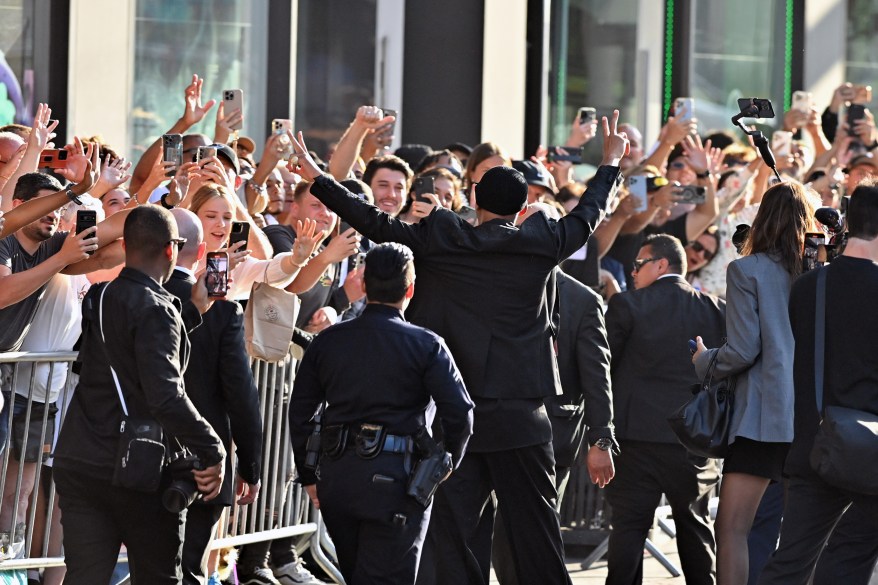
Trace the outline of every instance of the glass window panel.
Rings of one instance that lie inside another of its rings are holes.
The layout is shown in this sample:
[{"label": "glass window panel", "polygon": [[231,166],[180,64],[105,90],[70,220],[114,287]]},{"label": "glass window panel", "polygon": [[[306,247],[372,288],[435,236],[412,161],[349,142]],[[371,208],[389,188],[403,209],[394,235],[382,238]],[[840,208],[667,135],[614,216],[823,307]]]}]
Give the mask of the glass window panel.
[{"label": "glass window panel", "polygon": [[34,106],[33,102],[34,84],[34,0],[0,0],[0,126],[14,122],[28,125],[32,124]]},{"label": "glass window panel", "polygon": [[846,80],[855,84],[878,85],[878,40],[878,35],[875,34],[878,17],[878,0],[848,0],[848,20]]},{"label": "glass window panel", "polygon": [[[739,0],[735,2],[693,2],[692,50],[690,76],[690,92],[695,101],[695,115],[699,121],[699,131],[704,134],[711,130],[729,128],[731,117],[739,112],[736,99],[744,97],[761,97],[771,99],[778,118],[762,121],[771,126],[776,126],[784,109],[786,66],[785,40],[786,20],[786,2],[782,0]],[[741,15],[759,15],[742,21]]]},{"label": "glass window panel", "polygon": [[[635,90],[637,31],[637,0],[561,0],[552,3],[551,62],[549,79],[550,87],[549,142],[553,145],[564,144],[579,107],[596,107],[599,116],[611,113],[615,107],[625,112],[624,121],[638,125]],[[600,158],[600,139],[589,143],[586,156],[587,161],[598,162]]]},{"label": "glass window panel", "polygon": [[296,102],[295,127],[307,133],[309,147],[322,157],[326,156],[329,146],[338,140],[353,119],[359,106],[373,103],[375,87],[376,21],[376,0],[359,0],[355,2],[299,2],[297,33]]},{"label": "glass window panel", "polygon": [[[204,78],[203,102],[213,99],[221,100],[223,89],[241,88],[244,94],[245,121],[241,134],[253,137],[260,146],[267,134],[265,115],[265,73],[266,69],[268,0],[244,2],[233,0],[142,0],[137,2],[135,27],[134,88],[132,115],[132,156],[137,156],[178,119],[183,110],[183,92],[194,72]],[[216,110],[216,106],[189,132],[201,132],[213,138]]]}]

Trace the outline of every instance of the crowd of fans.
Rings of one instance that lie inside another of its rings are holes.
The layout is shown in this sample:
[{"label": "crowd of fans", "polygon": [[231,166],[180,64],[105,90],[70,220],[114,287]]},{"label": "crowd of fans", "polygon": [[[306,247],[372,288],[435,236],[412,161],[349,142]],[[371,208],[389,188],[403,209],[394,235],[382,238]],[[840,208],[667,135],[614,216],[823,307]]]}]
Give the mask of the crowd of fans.
[{"label": "crowd of fans", "polygon": [[[792,109],[782,114],[781,129],[794,134],[788,150],[777,155],[778,180],[753,146],[727,130],[700,127],[696,118],[669,116],[655,143],[647,143],[634,125],[619,125],[630,141],[630,154],[620,164],[626,177],[645,177],[646,197],[622,187],[586,245],[563,262],[561,269],[604,297],[612,359],[612,385],[624,387],[614,400],[619,445],[616,501],[625,506],[622,489],[641,490],[627,460],[647,443],[674,444],[668,431],[644,437],[642,415],[664,423],[669,412],[631,413],[667,362],[645,369],[633,351],[640,326],[648,332],[655,324],[635,321],[626,305],[637,300],[631,291],[654,287],[665,275],[674,275],[712,303],[710,316],[700,320],[681,312],[682,322],[666,324],[681,350],[676,406],[686,401],[687,384],[698,381],[685,342],[701,334],[708,345],[720,346],[717,368],[729,374],[746,371],[750,386],[768,388],[784,400],[762,400],[767,391],[747,394],[775,432],[741,432],[755,450],[764,442],[783,444],[792,441],[792,333],[759,321],[760,313],[785,311],[790,284],[800,271],[804,234],[822,229],[813,219],[817,207],[840,208],[859,183],[878,175],[878,134],[869,111],[850,128],[839,114],[852,100],[850,83],[836,89],[827,108]],[[62,168],[45,168],[41,155],[57,137],[50,107],[40,104],[31,127],[13,124],[0,129],[0,353],[73,351],[81,329],[81,301],[91,285],[117,278],[124,260],[122,226],[130,210],[147,204],[189,210],[199,221],[206,252],[229,253],[228,292],[223,302],[246,302],[254,283],[265,283],[295,293],[301,302],[292,342],[305,350],[313,337],[339,321],[357,318],[364,306],[362,255],[371,245],[310,192],[311,183],[298,174],[288,132],[271,133],[257,161],[255,142],[232,128],[248,126],[240,111],[228,111],[203,95],[202,80],[195,75],[184,93],[181,116],[166,134],[183,134],[183,165],[164,162],[161,136],[135,162],[98,136],[73,138]],[[566,144],[517,161],[499,144],[404,145],[391,154],[395,118],[370,105],[363,105],[330,153],[311,153],[319,166],[353,193],[403,222],[416,224],[440,206],[476,223],[475,187],[489,169],[502,165],[517,168],[527,180],[529,210],[559,220],[587,193],[588,183],[575,180],[574,163],[555,156],[575,153],[597,134],[598,120],[573,120]],[[769,471],[734,467],[741,479],[724,482],[720,498],[718,563],[721,583],[747,583],[746,539],[764,491],[779,481],[785,450],[779,449]],[[0,450],[16,445],[16,421],[26,413],[39,422],[48,408],[52,436],[60,394],[70,373],[65,365],[23,364],[12,377],[12,365],[2,364]],[[42,447],[34,457],[13,449],[4,473],[9,479],[25,469],[18,494],[15,481],[6,481],[0,511],[0,556],[28,555],[14,546],[34,502],[36,467],[45,461]],[[320,583],[304,569],[290,541],[272,544],[269,570],[268,543],[245,548],[238,566],[241,583]],[[700,503],[693,522],[699,524],[702,555],[682,559],[688,583],[714,583],[714,545],[704,496],[715,486],[717,474],[689,478],[695,488],[674,502]],[[771,278],[754,276],[732,262],[744,256],[770,254],[784,237],[794,243]],[[187,133],[215,108],[215,136]],[[76,230],[77,210],[94,210],[98,219],[96,229]],[[685,473],[659,481],[658,495],[682,488]],[[62,583],[63,568],[32,575],[37,583]],[[651,510],[633,531],[639,552],[652,516]],[[249,238],[229,245],[233,225],[246,224]],[[704,198],[686,203],[681,187],[701,187]],[[695,358],[701,374],[712,354],[701,344]],[[747,241],[734,238],[741,224],[754,225]],[[195,275],[205,270],[205,254],[192,256]],[[255,497],[259,477],[240,472]],[[630,583],[630,576],[614,578],[613,549],[609,582]],[[420,178],[433,184],[428,193],[414,190]],[[200,147],[213,147],[212,155],[195,160]],[[641,389],[628,379],[642,367]],[[758,292],[745,283],[762,277]],[[710,321],[711,332],[691,330]],[[779,517],[782,507],[766,512]]]}]

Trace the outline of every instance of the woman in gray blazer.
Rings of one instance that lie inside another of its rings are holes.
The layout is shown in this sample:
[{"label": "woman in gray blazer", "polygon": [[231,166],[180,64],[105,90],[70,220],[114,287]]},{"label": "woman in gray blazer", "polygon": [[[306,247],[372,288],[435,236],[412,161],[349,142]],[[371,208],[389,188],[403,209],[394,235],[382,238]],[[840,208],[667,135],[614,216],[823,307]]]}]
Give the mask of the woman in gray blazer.
[{"label": "woman in gray blazer", "polygon": [[724,463],[716,528],[718,585],[746,585],[748,578],[748,534],[763,493],[771,481],[780,481],[784,462],[793,434],[793,338],[788,316],[788,299],[792,281],[801,271],[805,234],[812,225],[814,209],[801,184],[792,182],[777,184],[766,192],[743,248],[742,257],[729,265],[727,275],[726,343],[718,349],[706,349],[699,336],[697,350],[693,358],[699,378],[704,376],[712,359],[716,357],[715,376],[738,376],[730,432],[730,449]]}]

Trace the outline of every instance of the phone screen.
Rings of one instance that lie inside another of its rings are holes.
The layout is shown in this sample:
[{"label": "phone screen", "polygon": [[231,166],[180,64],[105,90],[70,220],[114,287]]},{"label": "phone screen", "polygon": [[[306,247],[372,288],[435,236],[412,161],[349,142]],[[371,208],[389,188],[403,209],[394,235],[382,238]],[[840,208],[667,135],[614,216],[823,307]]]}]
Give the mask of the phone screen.
[{"label": "phone screen", "polygon": [[208,253],[206,261],[206,271],[205,282],[209,297],[223,297],[227,294],[228,288],[228,255],[224,253]]},{"label": "phone screen", "polygon": [[805,238],[805,243],[803,257],[803,271],[806,272],[822,265],[826,261],[825,236],[823,233],[806,233]]}]

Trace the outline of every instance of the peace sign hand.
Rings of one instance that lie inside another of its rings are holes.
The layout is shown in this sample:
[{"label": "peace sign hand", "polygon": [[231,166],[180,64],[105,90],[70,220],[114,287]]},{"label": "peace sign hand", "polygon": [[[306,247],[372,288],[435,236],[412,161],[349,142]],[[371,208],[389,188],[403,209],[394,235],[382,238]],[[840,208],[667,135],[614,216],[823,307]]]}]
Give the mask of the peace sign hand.
[{"label": "peace sign hand", "polygon": [[602,165],[619,166],[620,159],[630,154],[630,144],[626,132],[618,132],[618,127],[619,111],[614,109],[611,123],[604,115],[601,120],[603,133],[603,156]]},{"label": "peace sign hand", "polygon": [[323,174],[323,173],[309,154],[301,131],[298,132],[298,139],[288,130],[288,134],[294,147],[295,155],[291,156],[287,166],[289,171],[298,174],[307,180],[312,181]]}]

